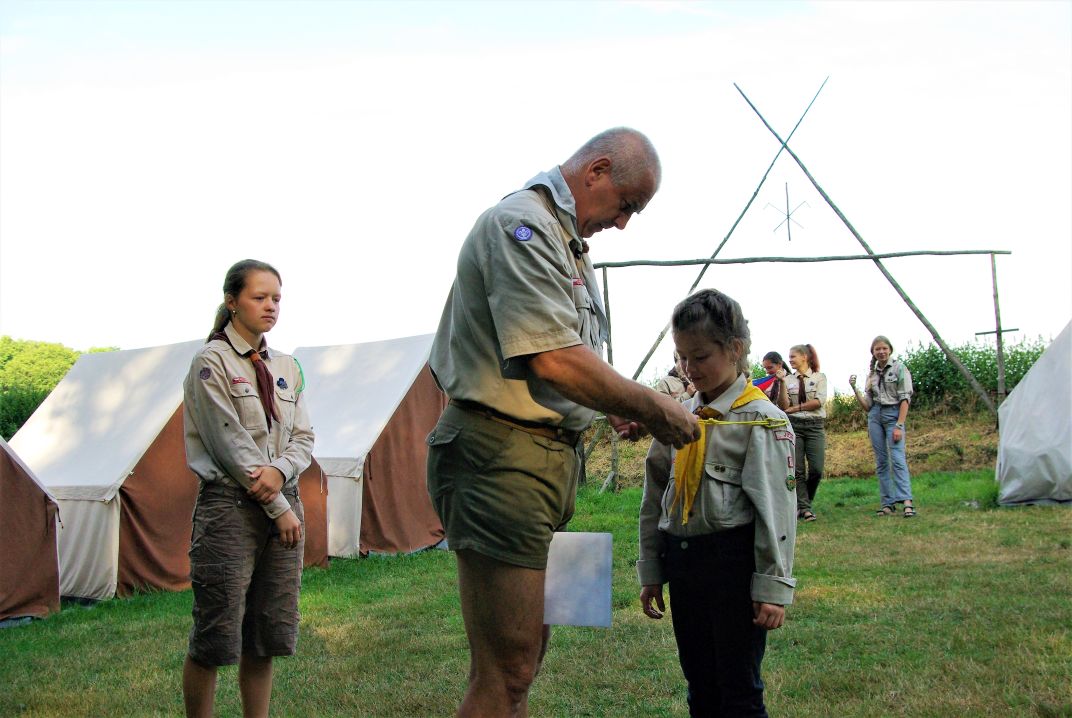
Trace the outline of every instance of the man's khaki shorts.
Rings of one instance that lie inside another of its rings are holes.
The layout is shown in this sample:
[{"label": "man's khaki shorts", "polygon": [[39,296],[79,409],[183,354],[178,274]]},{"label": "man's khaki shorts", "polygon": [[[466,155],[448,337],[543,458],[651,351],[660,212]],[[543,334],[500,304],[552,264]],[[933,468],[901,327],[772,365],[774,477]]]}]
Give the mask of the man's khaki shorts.
[{"label": "man's khaki shorts", "polygon": [[197,663],[207,666],[235,665],[242,654],[266,657],[293,655],[296,650],[299,618],[298,605],[304,549],[305,531],[303,509],[297,495],[297,487],[286,487],[284,493],[302,526],[302,539],[296,548],[282,547],[274,520],[268,517],[259,503],[248,497],[244,489],[216,483],[202,483],[194,510],[190,557],[194,604],[188,654]]},{"label": "man's khaki shorts", "polygon": [[468,549],[506,563],[541,570],[545,569],[550,541],[555,531],[564,529],[573,514],[580,467],[577,447],[522,431],[450,405],[428,438],[428,487],[432,502],[445,529],[450,550]]}]

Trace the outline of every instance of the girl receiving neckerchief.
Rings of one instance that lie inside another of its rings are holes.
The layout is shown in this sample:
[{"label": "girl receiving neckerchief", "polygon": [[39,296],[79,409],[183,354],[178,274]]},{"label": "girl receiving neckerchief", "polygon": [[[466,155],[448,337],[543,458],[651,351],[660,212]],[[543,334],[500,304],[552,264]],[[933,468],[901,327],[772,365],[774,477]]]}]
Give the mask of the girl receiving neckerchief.
[{"label": "girl receiving neckerchief", "polygon": [[697,393],[683,405],[701,417],[702,439],[677,451],[654,440],[647,458],[640,521],[640,559],[637,563],[643,612],[651,618],[661,618],[665,610],[662,584],[669,583],[673,625],[688,693],[690,716],[766,716],[760,672],[767,631],[781,627],[796,584],[792,571],[796,524],[796,499],[794,469],[794,435],[786,417],[749,379],[750,332],[737,302],[716,290],[701,290],[677,305],[672,317],[673,341]]}]

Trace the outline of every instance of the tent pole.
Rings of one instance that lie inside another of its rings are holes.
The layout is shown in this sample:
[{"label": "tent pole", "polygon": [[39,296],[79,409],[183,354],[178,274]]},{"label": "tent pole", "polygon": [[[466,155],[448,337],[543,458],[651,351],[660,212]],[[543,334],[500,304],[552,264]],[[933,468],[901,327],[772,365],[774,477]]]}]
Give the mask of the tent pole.
[{"label": "tent pole", "polygon": [[[879,259],[874,258],[875,264],[912,311],[928,330],[946,356],[962,375],[993,415],[997,413],[996,407],[984,388],[980,384],[941,337],[935,328],[904,291]],[[783,146],[826,202],[834,211],[869,255],[875,254],[837,206],[817,182],[799,158],[770,125],[741,89],[735,82],[735,87],[767,128]]]}]

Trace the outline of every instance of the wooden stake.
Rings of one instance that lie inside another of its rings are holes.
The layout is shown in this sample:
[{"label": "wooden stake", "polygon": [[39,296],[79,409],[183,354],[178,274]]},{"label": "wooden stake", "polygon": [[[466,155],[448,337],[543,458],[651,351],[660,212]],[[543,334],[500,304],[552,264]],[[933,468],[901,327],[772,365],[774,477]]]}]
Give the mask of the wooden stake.
[{"label": "wooden stake", "polygon": [[1003,353],[1003,343],[998,294],[998,287],[996,273],[996,257],[991,253],[991,261],[995,318],[997,357],[997,401],[998,407],[1004,401],[1005,395],[1005,371]]}]

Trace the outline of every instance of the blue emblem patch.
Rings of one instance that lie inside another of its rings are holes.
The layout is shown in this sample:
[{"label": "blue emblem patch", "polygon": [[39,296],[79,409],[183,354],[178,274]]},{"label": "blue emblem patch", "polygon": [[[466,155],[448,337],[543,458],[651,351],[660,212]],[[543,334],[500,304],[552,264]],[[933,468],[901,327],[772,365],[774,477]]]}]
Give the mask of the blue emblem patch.
[{"label": "blue emblem patch", "polygon": [[202,380],[208,380],[211,376],[211,370],[207,367],[203,367],[199,372],[199,378]]},{"label": "blue emblem patch", "polygon": [[288,385],[284,377],[280,377],[277,381],[277,386],[281,389],[287,389]]},{"label": "blue emblem patch", "polygon": [[515,229],[514,234],[515,238],[519,241],[529,241],[533,234],[531,229],[524,225],[520,225]]}]

